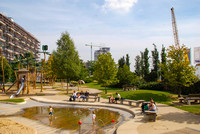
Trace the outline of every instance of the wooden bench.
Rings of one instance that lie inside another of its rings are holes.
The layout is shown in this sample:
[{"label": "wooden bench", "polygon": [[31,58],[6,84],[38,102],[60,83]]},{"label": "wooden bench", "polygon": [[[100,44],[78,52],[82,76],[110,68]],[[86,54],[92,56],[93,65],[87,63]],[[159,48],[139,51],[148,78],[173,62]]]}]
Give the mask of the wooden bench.
[{"label": "wooden bench", "polygon": [[[89,99],[94,99],[94,101],[96,101],[100,102],[100,96],[99,98],[98,94],[90,94],[85,98],[87,103]],[[73,95],[72,95],[70,97],[73,101]],[[79,94],[81,93],[76,93]],[[84,97],[85,97],[85,96],[84,95]],[[83,98],[82,97],[82,99],[83,99]]]},{"label": "wooden bench", "polygon": [[[128,103],[131,107],[132,103],[136,103],[136,107],[139,107],[140,104],[144,102],[144,100],[133,100],[125,99],[121,99],[119,100],[121,105],[122,104],[125,102],[129,102]],[[111,103],[110,100],[110,96],[107,96],[109,100],[109,103]]]},{"label": "wooden bench", "polygon": [[182,103],[184,100],[184,103],[188,103],[186,104],[191,105],[192,100],[193,101],[196,102],[200,101],[200,94],[191,94],[187,95],[184,95],[180,98],[178,98],[180,103]]},{"label": "wooden bench", "polygon": [[96,101],[100,102],[100,96],[99,98],[98,94],[90,94],[88,95],[90,96],[86,97],[86,101],[87,103],[89,99],[94,99],[94,101],[98,100]]},{"label": "wooden bench", "polygon": [[129,85],[124,85],[122,86],[123,90],[124,91],[128,91],[135,90],[139,89],[135,86]]}]

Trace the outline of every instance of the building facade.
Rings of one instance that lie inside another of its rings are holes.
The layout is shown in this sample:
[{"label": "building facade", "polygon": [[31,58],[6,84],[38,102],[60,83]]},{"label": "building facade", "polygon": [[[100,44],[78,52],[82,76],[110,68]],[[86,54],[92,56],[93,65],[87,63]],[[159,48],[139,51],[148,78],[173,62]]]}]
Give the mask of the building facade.
[{"label": "building facade", "polygon": [[24,53],[28,52],[32,52],[37,61],[40,57],[39,51],[40,49],[40,42],[35,37],[25,30],[20,26],[16,23],[14,22],[12,18],[7,17],[4,15],[0,13],[0,43],[2,50],[3,56],[6,57],[8,61],[10,61],[14,60],[15,55],[18,56],[21,54],[23,55]]},{"label": "building facade", "polygon": [[94,54],[94,60],[97,60],[97,56],[102,53],[106,53],[110,52],[110,48],[108,47],[104,47],[100,48],[100,49],[95,51]]}]

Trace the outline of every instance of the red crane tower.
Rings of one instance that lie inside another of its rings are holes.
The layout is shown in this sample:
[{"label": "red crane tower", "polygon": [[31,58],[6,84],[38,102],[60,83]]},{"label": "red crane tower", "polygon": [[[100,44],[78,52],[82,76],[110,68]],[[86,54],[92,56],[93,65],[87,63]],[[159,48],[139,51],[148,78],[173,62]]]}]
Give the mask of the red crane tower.
[{"label": "red crane tower", "polygon": [[93,45],[92,43],[90,44],[85,44],[85,46],[90,46],[91,48],[91,62],[92,60],[92,47],[100,47],[101,48],[103,46]]}]

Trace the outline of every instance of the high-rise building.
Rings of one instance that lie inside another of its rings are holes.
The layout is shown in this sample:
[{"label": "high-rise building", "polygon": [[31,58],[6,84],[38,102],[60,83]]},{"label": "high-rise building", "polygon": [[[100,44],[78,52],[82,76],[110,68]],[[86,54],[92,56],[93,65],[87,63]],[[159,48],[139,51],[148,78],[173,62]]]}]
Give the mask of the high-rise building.
[{"label": "high-rise building", "polygon": [[106,53],[110,52],[110,47],[104,47],[100,48],[100,49],[95,51],[94,54],[94,60],[97,60],[97,56],[102,53]]},{"label": "high-rise building", "polygon": [[21,53],[22,55],[27,52],[32,52],[36,59],[37,60],[39,60],[40,56],[39,52],[38,54],[40,47],[40,42],[31,34],[25,30],[20,26],[16,23],[15,23],[13,19],[4,15],[0,13],[0,44],[2,48],[3,56],[7,58],[8,61],[14,60],[14,56],[17,55],[18,57]]}]

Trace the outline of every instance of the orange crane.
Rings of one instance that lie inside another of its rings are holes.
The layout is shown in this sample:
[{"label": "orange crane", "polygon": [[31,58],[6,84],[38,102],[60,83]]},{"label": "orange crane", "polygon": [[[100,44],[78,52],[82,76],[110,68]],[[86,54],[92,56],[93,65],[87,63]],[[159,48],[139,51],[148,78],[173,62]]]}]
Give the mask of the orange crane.
[{"label": "orange crane", "polygon": [[85,46],[90,46],[91,50],[91,62],[92,60],[92,47],[101,47],[99,48],[103,47],[98,45],[93,45],[92,43],[90,44],[85,44]]},{"label": "orange crane", "polygon": [[171,10],[172,20],[173,34],[174,34],[175,46],[179,47],[179,42],[178,31],[176,21],[174,12],[174,8],[172,6]]}]

